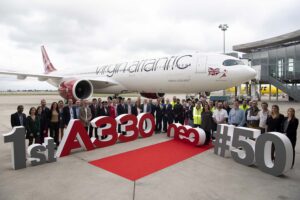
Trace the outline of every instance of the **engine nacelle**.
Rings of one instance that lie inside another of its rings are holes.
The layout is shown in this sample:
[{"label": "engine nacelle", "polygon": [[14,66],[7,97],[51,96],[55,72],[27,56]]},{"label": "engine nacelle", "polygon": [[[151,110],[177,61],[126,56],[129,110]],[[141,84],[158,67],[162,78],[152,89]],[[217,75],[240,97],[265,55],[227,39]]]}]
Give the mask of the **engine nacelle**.
[{"label": "engine nacelle", "polygon": [[205,94],[208,98],[210,96],[210,92],[205,92]]},{"label": "engine nacelle", "polygon": [[71,79],[73,80],[68,80],[61,82],[58,88],[58,89],[60,96],[61,96],[66,99],[73,99],[73,101],[79,100],[82,99],[86,99],[91,97],[93,93],[93,86],[90,81],[86,80]]},{"label": "engine nacelle", "polygon": [[155,99],[163,97],[165,94],[166,93],[140,93],[141,96],[147,98],[151,99]]}]

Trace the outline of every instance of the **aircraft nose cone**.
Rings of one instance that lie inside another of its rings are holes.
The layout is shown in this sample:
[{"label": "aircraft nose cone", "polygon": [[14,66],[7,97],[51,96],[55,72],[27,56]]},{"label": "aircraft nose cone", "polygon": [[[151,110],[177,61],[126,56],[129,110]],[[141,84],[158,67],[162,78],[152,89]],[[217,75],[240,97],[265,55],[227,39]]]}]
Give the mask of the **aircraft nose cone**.
[{"label": "aircraft nose cone", "polygon": [[254,70],[254,69],[249,67],[248,72],[249,70],[249,76],[252,80],[253,79],[255,78],[257,74],[256,70]]}]

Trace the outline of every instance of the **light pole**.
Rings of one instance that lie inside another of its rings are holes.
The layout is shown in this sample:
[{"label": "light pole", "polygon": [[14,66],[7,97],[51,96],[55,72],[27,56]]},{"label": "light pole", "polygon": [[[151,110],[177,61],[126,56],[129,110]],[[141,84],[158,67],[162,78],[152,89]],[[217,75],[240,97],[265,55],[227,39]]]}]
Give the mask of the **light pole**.
[{"label": "light pole", "polygon": [[219,27],[223,32],[223,54],[225,54],[225,31],[230,27],[226,24],[220,24]]},{"label": "light pole", "polygon": [[[226,29],[230,27],[226,24],[220,24],[219,27],[223,32],[223,54],[225,54],[225,31],[228,30]],[[223,91],[223,96],[227,95],[226,94],[226,92],[224,89]]]}]

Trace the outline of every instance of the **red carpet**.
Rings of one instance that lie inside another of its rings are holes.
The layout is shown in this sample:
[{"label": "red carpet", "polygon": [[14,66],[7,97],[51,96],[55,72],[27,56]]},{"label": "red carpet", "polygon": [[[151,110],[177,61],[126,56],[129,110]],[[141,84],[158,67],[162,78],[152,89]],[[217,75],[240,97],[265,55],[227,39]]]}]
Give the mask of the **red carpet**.
[{"label": "red carpet", "polygon": [[203,152],[211,148],[213,145],[208,145],[197,147],[179,141],[173,140],[168,141],[152,145],[134,150],[119,154],[96,160],[89,162],[91,164],[133,181],[165,168]]}]

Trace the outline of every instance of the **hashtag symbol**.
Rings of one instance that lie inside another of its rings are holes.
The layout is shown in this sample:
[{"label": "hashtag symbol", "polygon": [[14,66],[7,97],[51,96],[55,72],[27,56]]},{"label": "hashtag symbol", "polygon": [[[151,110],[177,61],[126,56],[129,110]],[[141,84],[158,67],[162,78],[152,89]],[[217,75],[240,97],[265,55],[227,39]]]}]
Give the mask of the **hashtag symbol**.
[{"label": "hashtag symbol", "polygon": [[[221,125],[218,125],[217,130],[215,137],[216,138],[214,142],[213,141],[214,147],[214,153],[223,157],[225,157],[225,151],[228,150],[229,150],[229,145],[227,145],[227,141],[230,141],[231,137],[232,136],[228,136],[228,126],[224,126],[222,135],[221,133]],[[220,150],[220,155],[219,152],[219,148]]]}]

